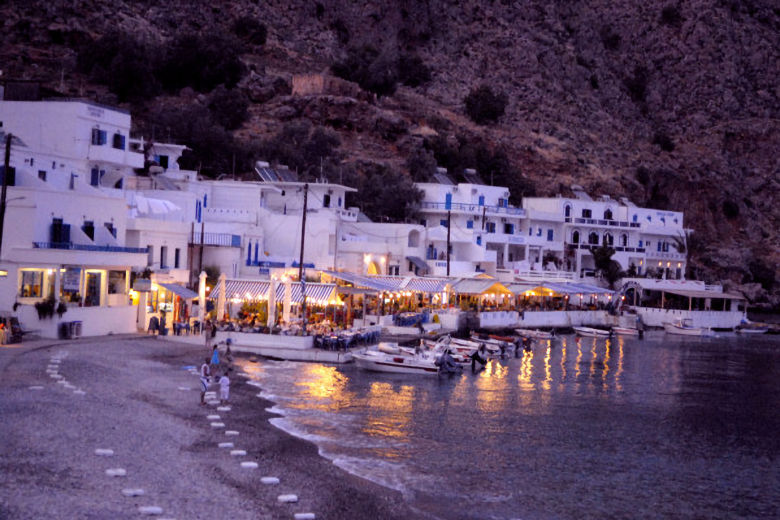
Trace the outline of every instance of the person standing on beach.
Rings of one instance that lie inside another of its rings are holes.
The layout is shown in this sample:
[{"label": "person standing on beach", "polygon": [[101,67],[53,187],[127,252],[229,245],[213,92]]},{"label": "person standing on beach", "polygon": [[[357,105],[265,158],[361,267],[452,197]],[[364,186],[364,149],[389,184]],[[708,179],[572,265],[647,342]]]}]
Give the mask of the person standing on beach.
[{"label": "person standing on beach", "polygon": [[210,320],[205,320],[205,323],[203,329],[204,334],[205,338],[205,346],[208,351],[211,347],[212,330],[213,326]]},{"label": "person standing on beach", "polygon": [[229,389],[230,381],[228,375],[228,369],[226,369],[223,374],[219,379],[220,391],[220,402],[224,405],[228,403],[229,399]]},{"label": "person standing on beach", "polygon": [[210,362],[211,364],[211,368],[216,371],[219,367],[220,362],[219,357],[219,353],[218,344],[214,344],[212,349],[212,353]]},{"label": "person standing on beach", "polygon": [[201,397],[201,405],[205,405],[205,395],[209,385],[209,380],[211,373],[209,362],[209,358],[205,358],[204,362],[200,368]]}]

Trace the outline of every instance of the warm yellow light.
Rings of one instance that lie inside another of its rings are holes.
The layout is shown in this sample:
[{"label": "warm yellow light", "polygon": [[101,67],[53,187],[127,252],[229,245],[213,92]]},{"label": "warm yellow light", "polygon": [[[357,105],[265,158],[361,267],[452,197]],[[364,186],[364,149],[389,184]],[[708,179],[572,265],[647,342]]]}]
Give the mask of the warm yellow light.
[{"label": "warm yellow light", "polygon": [[659,268],[660,267],[662,266],[662,262],[660,260],[658,263]]},{"label": "warm yellow light", "polygon": [[386,258],[383,256],[381,258],[380,256],[380,261],[383,265],[386,261]]},{"label": "warm yellow light", "polygon": [[671,266],[671,262],[667,262],[667,267],[670,267]]},{"label": "warm yellow light", "polygon": [[212,288],[207,286],[205,290],[207,291],[205,292],[209,292],[211,289]]},{"label": "warm yellow light", "polygon": [[54,270],[52,269],[48,269],[47,273],[51,275],[52,273],[53,275]]},{"label": "warm yellow light", "polygon": [[677,265],[678,268],[681,268],[681,264],[682,266],[681,262],[678,262]]},{"label": "warm yellow light", "polygon": [[640,266],[644,265],[643,264],[643,260],[640,260],[639,263]]},{"label": "warm yellow light", "polygon": [[371,259],[371,255],[369,254],[365,254],[363,259],[366,264],[370,263]]},{"label": "warm yellow light", "polygon": [[0,270],[0,277],[7,277],[8,274],[7,270]]}]

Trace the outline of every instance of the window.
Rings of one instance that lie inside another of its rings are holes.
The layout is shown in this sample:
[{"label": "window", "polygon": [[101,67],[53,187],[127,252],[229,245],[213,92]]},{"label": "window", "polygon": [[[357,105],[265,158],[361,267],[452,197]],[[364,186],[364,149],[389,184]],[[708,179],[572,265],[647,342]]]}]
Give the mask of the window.
[{"label": "window", "polygon": [[19,296],[24,298],[35,297],[42,297],[43,274],[43,270],[23,270],[21,273],[21,277],[19,289]]},{"label": "window", "polygon": [[45,182],[47,173],[45,170],[39,170],[38,173],[38,178],[43,181]]},{"label": "window", "polygon": [[592,211],[589,209],[582,209],[582,218],[592,218]]},{"label": "window", "polygon": [[98,128],[92,128],[91,143],[93,145],[102,145],[106,144],[107,140],[107,132]]},{"label": "window", "polygon": [[639,240],[638,243],[638,247],[641,248],[643,247],[643,240]]},{"label": "window", "polygon": [[634,214],[632,217],[632,221],[636,223],[638,220],[638,215]]},{"label": "window", "polygon": [[657,250],[659,253],[662,249],[662,244],[663,243],[659,242],[657,244]]},{"label": "window", "polygon": [[605,233],[604,235],[603,244],[606,245],[612,246],[614,242],[613,236],[609,233]]},{"label": "window", "polygon": [[337,204],[339,205],[336,207],[341,207],[342,205],[342,201],[341,197],[338,197]]},{"label": "window", "polygon": [[56,169],[56,161],[52,161],[52,165],[51,167],[52,169]]},{"label": "window", "polygon": [[548,229],[547,232],[547,241],[553,241],[554,239],[554,230],[552,229]]},{"label": "window", "polygon": [[598,233],[594,232],[590,232],[588,238],[588,243],[592,245],[598,245],[599,241],[599,237]]},{"label": "window", "polygon": [[112,222],[106,222],[105,221],[104,226],[113,237],[116,238],[117,234],[117,232],[115,228],[114,227]]},{"label": "window", "polygon": [[628,238],[626,234],[622,234],[621,237],[621,246],[622,246],[626,247],[628,244]]},{"label": "window", "polygon": [[148,266],[152,266],[154,262],[153,247],[152,245],[147,245],[147,264]]},{"label": "window", "polygon": [[330,207],[331,197],[329,194],[324,194],[323,197],[323,206],[324,208],[328,208]]},{"label": "window", "polygon": [[485,198],[484,195],[480,195],[478,199],[478,205],[480,206],[484,206],[485,202]]},{"label": "window", "polygon": [[108,294],[126,294],[126,271],[108,271]]},{"label": "window", "polygon": [[427,220],[425,219],[421,219],[420,221],[420,225],[425,226],[423,227],[427,226]]},{"label": "window", "polygon": [[91,168],[91,173],[90,184],[93,186],[99,186],[100,174],[100,170],[96,167]]},{"label": "window", "polygon": [[477,236],[476,240],[476,244],[478,245],[482,245],[482,238],[481,236]]},{"label": "window", "polygon": [[168,250],[167,246],[161,246],[160,249],[160,268],[163,269],[167,267],[167,250]]},{"label": "window", "polygon": [[473,229],[474,225],[474,221],[472,220],[467,220],[466,225],[467,229]]},{"label": "window", "polygon": [[498,206],[501,207],[508,207],[508,199],[500,198],[498,200]]},{"label": "window", "polygon": [[613,214],[610,208],[604,211],[604,220],[613,220]]},{"label": "window", "polygon": [[32,167],[34,164],[34,158],[31,157],[29,161],[30,166]]},{"label": "window", "polygon": [[82,228],[82,230],[86,236],[87,236],[91,239],[90,240],[94,241],[95,232],[94,223],[93,221],[84,221]]},{"label": "window", "polygon": [[567,219],[568,218],[571,216],[571,207],[570,205],[566,205],[564,208],[564,215]]},{"label": "window", "polygon": [[440,219],[440,225],[444,227],[447,227],[447,221],[446,219],[442,219],[441,221]]},{"label": "window", "polygon": [[176,269],[180,268],[180,248],[176,248],[174,252],[174,268],[176,268]]},{"label": "window", "polygon": [[542,236],[542,228],[540,227],[538,228],[537,229],[536,236],[538,237]]},{"label": "window", "polygon": [[529,236],[533,236],[533,227],[531,226],[529,226],[528,234]]},{"label": "window", "polygon": [[577,244],[579,243],[580,239],[580,232],[575,230],[572,234],[572,243]]},{"label": "window", "polygon": [[125,138],[122,134],[116,133],[113,135],[112,144],[113,148],[123,150],[125,149]]},{"label": "window", "polygon": [[510,223],[505,223],[504,226],[504,234],[514,234],[514,225]]},{"label": "window", "polygon": [[486,225],[486,229],[487,233],[495,233],[496,229],[496,225],[495,222],[487,222]]}]

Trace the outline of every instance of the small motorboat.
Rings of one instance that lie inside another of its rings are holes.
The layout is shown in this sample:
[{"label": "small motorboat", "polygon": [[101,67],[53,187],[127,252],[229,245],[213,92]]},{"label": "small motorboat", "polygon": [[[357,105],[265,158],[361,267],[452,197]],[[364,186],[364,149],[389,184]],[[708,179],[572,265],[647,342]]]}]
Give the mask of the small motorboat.
[{"label": "small motorboat", "polygon": [[614,334],[626,336],[639,336],[639,330],[635,328],[623,327],[612,327],[612,331]]},{"label": "small motorboat", "polygon": [[554,337],[554,334],[550,332],[533,329],[515,329],[515,331],[519,336],[523,337],[527,337],[533,339],[538,339],[542,340],[551,339]]},{"label": "small motorboat", "polygon": [[599,329],[592,328],[588,327],[572,327],[577,335],[587,337],[610,337],[610,331]]},{"label": "small motorboat", "polygon": [[734,330],[738,333],[743,334],[764,334],[769,331],[769,327],[739,327]]},{"label": "small motorboat", "polygon": [[681,335],[698,336],[708,335],[708,330],[706,333],[704,328],[693,326],[691,319],[684,319],[682,320],[678,320],[674,322],[664,322],[663,325],[665,331],[671,334]]},{"label": "small motorboat", "polygon": [[376,350],[368,349],[352,354],[357,366],[363,369],[379,372],[413,374],[438,374],[439,370],[435,360],[442,354],[433,350],[417,350],[400,347],[396,344],[381,344]]}]

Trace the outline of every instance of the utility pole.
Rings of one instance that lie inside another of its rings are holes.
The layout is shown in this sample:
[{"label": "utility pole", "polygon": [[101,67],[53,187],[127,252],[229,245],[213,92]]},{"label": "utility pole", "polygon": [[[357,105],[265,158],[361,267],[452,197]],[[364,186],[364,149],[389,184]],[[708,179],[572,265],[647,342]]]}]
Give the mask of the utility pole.
[{"label": "utility pole", "polygon": [[486,206],[483,206],[482,223],[481,227],[483,232],[485,230],[486,216]]},{"label": "utility pole", "polygon": [[0,195],[0,258],[1,256],[4,225],[4,220],[6,209],[7,188],[8,182],[8,177],[10,173],[10,154],[12,134],[8,133],[6,136],[3,177],[2,180],[2,187]]},{"label": "utility pole", "polygon": [[306,296],[304,274],[304,256],[305,236],[307,209],[308,187],[308,183],[304,183],[304,191],[302,221],[300,254],[299,265],[299,280],[301,284],[302,294],[302,314],[302,325],[303,335],[306,336]]},{"label": "utility pole", "polygon": [[450,242],[451,220],[451,210],[448,210],[447,215],[447,254],[446,252],[447,266],[446,273],[448,278],[450,275]]}]

